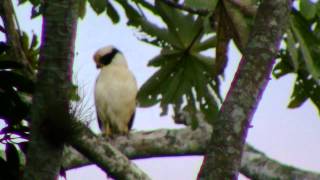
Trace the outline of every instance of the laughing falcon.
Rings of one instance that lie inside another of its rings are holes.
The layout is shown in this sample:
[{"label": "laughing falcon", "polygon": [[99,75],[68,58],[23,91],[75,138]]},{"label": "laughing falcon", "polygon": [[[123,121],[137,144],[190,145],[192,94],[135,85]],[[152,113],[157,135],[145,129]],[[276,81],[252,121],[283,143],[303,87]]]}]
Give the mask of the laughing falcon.
[{"label": "laughing falcon", "polygon": [[137,88],[137,84],[134,76],[132,72],[128,69],[128,65],[122,53],[113,46],[106,46],[96,51],[93,57],[97,68],[101,70],[96,80],[95,89],[95,103],[97,115],[99,126],[103,134],[108,137],[115,135],[126,135],[131,128],[135,112],[136,104]]}]

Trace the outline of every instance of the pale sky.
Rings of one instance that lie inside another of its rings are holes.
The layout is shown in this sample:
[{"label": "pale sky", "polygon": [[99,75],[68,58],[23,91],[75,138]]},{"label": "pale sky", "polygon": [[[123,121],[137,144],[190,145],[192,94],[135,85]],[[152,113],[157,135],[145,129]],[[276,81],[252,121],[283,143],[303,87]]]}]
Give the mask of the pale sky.
[{"label": "pale sky", "polygon": [[[286,108],[292,91],[294,76],[287,76],[279,80],[270,80],[259,106],[254,116],[251,129],[250,129],[247,141],[256,148],[276,160],[305,169],[312,170],[320,172],[320,122],[319,115],[313,104],[309,101],[304,104],[298,109],[290,110]],[[159,49],[137,40],[141,34],[135,29],[126,26],[123,13],[121,16],[123,20],[117,25],[113,25],[109,19],[104,14],[97,17],[88,7],[86,17],[84,20],[79,21],[76,43],[76,53],[74,69],[77,81],[83,90],[88,102],[88,108],[93,106],[93,90],[95,79],[98,73],[93,62],[92,57],[93,53],[99,48],[106,45],[114,45],[123,52],[128,61],[130,68],[136,76],[139,86],[152,75],[155,69],[146,66],[148,60],[159,54]],[[140,167],[154,180],[194,180],[202,162],[202,157],[171,157],[169,158],[152,158],[145,160],[133,161]],[[176,128],[183,127],[174,125],[171,119],[171,115],[163,117],[159,117],[160,110],[159,107],[137,109],[133,130],[148,130],[162,128]],[[41,29],[41,18],[30,21],[30,5],[22,5],[16,10],[20,23],[21,28],[30,34],[33,31],[40,35]],[[100,180],[106,179],[105,174],[99,169],[94,166],[91,166],[67,172],[67,180],[85,180],[89,179]],[[241,57],[232,45],[230,48],[230,58],[226,73],[226,80],[223,84],[222,90],[224,95],[225,94]],[[97,133],[99,132],[96,122],[93,122],[91,126],[92,130]],[[4,38],[0,36],[0,40]]]}]

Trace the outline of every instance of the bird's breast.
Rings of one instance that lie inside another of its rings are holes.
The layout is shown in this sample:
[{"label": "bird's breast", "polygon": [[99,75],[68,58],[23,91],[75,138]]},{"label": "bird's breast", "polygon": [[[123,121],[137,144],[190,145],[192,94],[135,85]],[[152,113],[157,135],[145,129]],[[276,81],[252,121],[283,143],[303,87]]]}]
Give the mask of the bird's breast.
[{"label": "bird's breast", "polygon": [[[126,120],[130,117],[134,110],[136,105],[137,85],[136,81],[133,75],[127,68],[119,67],[109,67],[103,67],[97,79],[95,89],[95,99],[97,110],[101,113],[114,114],[117,118],[112,118],[117,120],[118,115],[122,116],[123,115]],[[104,116],[103,114],[100,116]]]}]

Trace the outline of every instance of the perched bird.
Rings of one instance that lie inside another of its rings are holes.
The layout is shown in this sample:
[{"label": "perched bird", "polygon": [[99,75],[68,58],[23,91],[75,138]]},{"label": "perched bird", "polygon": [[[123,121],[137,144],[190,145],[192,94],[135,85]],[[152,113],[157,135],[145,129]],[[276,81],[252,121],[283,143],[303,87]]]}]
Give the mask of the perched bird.
[{"label": "perched bird", "polygon": [[95,103],[97,115],[99,126],[103,134],[108,137],[116,135],[125,135],[131,129],[134,117],[136,105],[137,85],[135,78],[132,72],[128,69],[128,65],[122,53],[113,46],[106,46],[96,51],[93,57],[97,68],[101,70],[97,78],[95,86]]}]

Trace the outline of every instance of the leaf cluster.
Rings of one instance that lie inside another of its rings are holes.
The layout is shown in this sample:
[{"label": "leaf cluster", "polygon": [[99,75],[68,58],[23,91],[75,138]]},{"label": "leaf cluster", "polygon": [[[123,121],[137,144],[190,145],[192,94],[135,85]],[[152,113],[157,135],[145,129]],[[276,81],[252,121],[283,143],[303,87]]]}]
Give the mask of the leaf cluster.
[{"label": "leaf cluster", "polygon": [[19,136],[23,138],[28,138],[28,126],[24,125],[23,120],[28,120],[28,115],[31,103],[29,99],[34,89],[34,84],[32,80],[22,74],[23,65],[16,60],[12,58],[8,52],[10,48],[5,42],[1,42],[0,53],[0,97],[1,101],[0,106],[0,118],[4,121],[7,126],[3,128],[0,132],[1,135],[7,137],[7,138],[1,139],[1,142],[8,141],[8,136],[12,134]]},{"label": "leaf cluster", "polygon": [[203,51],[214,48],[216,44],[216,36],[211,32],[211,27],[207,25],[210,18],[183,12],[171,7],[161,1],[157,1],[153,4],[149,4],[145,1],[136,1],[141,6],[147,9],[160,18],[164,23],[164,28],[149,21],[145,16],[131,5],[123,2],[119,2],[124,9],[129,20],[128,24],[136,27],[149,36],[139,39],[145,42],[163,49],[160,53],[149,61],[148,66],[159,68],[142,86],[139,92],[138,99],[141,107],[148,107],[159,103],[163,111],[162,114],[167,114],[168,110],[171,106],[175,115],[187,110],[192,117],[192,124],[195,128],[197,124],[196,112],[200,111],[205,115],[207,120],[213,120],[217,114],[218,106],[221,101],[219,86],[220,82],[217,74],[214,73],[215,58],[203,54]]},{"label": "leaf cluster", "polygon": [[279,54],[280,60],[275,67],[273,73],[276,78],[279,78],[290,73],[296,74],[296,79],[294,85],[294,87],[288,107],[291,108],[295,108],[299,107],[309,98],[316,106],[319,111],[320,107],[320,80],[320,63],[319,59],[320,55],[320,25],[319,27],[320,19],[320,2],[314,3],[306,0],[302,0],[299,5],[299,9],[293,9],[290,18],[289,27],[284,37],[285,46],[281,50]]},{"label": "leaf cluster", "polygon": [[[7,143],[5,147],[5,154],[1,156],[0,157],[0,178],[3,179],[17,180],[21,179],[22,173],[22,168],[20,165],[22,160],[20,159],[19,152],[15,145],[11,144],[12,143]],[[20,144],[20,147],[22,147],[22,144]]]},{"label": "leaf cluster", "polygon": [[[119,12],[119,7],[123,8],[128,20],[127,24],[134,27],[144,34],[139,40],[160,48],[160,53],[150,60],[148,65],[157,68],[156,72],[143,84],[138,95],[139,104],[143,107],[147,107],[159,104],[165,115],[171,107],[176,116],[182,111],[186,111],[193,115],[192,119],[196,119],[194,114],[199,111],[203,112],[207,119],[213,120],[222,101],[219,90],[220,83],[228,58],[228,47],[230,40],[234,41],[242,53],[255,16],[245,11],[245,6],[257,6],[260,1],[256,0],[243,1],[243,6],[232,6],[228,3],[223,3],[216,0],[200,0],[170,1],[186,8],[170,6],[163,0],[150,1],[146,0],[80,0],[79,7],[79,17],[84,18],[86,11],[87,3],[99,15],[105,13],[113,23],[118,23],[121,19]],[[320,110],[319,91],[320,64],[317,58],[319,54],[319,2],[314,3],[308,0],[300,0],[298,9],[292,9],[288,30],[284,37],[284,45],[279,53],[279,60],[274,68],[273,75],[278,78],[290,73],[297,75],[289,107],[294,108],[298,107],[309,98]],[[33,4],[32,17],[40,16],[44,5],[38,0],[29,0]],[[188,8],[210,12],[206,15],[188,12]],[[154,23],[146,14],[159,18],[162,23]],[[28,0],[19,0],[22,4]],[[210,54],[205,52],[212,50]],[[194,125],[198,124],[193,120]]]},{"label": "leaf cluster", "polygon": [[[163,49],[159,54],[149,61],[148,65],[157,68],[159,70],[143,84],[138,95],[138,99],[140,107],[147,107],[159,104],[163,111],[162,114],[167,114],[169,108],[172,108],[174,113],[178,114],[183,111],[188,111],[193,117],[192,125],[196,126],[197,122],[194,113],[200,111],[211,120],[215,118],[221,99],[219,89],[220,82],[218,73],[214,73],[214,69],[215,59],[203,53],[206,50],[215,48],[216,42],[216,36],[212,33],[212,28],[209,23],[209,16],[200,16],[184,12],[171,7],[159,0],[157,0],[153,3],[143,0],[123,1],[125,0],[116,0],[115,2],[123,8],[128,19],[127,24],[136,28],[140,31],[144,33],[140,40]],[[87,0],[94,11],[98,14],[106,13],[111,20],[116,24],[121,19],[114,2],[102,0]],[[163,25],[156,24],[149,20],[145,15],[145,11],[149,11],[155,16],[161,18]],[[80,17],[84,18],[85,12],[86,1],[82,0],[80,7]],[[208,5],[205,1],[197,4],[197,7],[202,8]],[[214,10],[216,4],[216,0],[209,3]],[[194,3],[189,0],[188,4]]]},{"label": "leaf cluster", "polygon": [[[221,4],[214,0],[203,0],[199,1],[189,0],[183,1],[182,5],[196,9],[206,9],[213,12],[204,17],[168,5],[161,0],[157,0],[153,3],[145,0],[135,0],[129,1],[115,0],[123,8],[128,19],[127,24],[136,28],[145,34],[140,40],[163,49],[160,53],[149,61],[148,65],[159,69],[143,85],[138,96],[139,102],[142,107],[146,107],[160,104],[163,110],[162,114],[166,114],[169,107],[173,107],[173,112],[177,114],[182,111],[187,111],[193,114],[199,110],[207,115],[207,119],[214,119],[221,101],[219,90],[219,76],[223,75],[228,58],[227,54],[227,47],[230,39],[234,40],[241,51],[244,46],[253,18],[242,14],[241,10],[234,8],[230,11],[223,10]],[[273,74],[278,78],[289,73],[293,73],[297,75],[291,99],[288,108],[300,107],[309,97],[320,110],[319,93],[320,62],[316,59],[319,55],[319,2],[315,3],[308,0],[300,0],[298,9],[292,10],[289,27],[284,39],[285,46],[281,50],[279,54],[280,59],[274,69]],[[115,23],[119,22],[120,17],[113,1],[88,0],[90,5],[98,15],[105,11],[110,19]],[[241,17],[247,27],[241,30],[241,24],[234,22],[228,22],[227,14],[233,11],[236,15],[233,20],[237,20]],[[146,17],[145,13],[150,13],[162,20],[163,24],[155,24]],[[205,56],[202,52],[210,49],[216,50],[216,56]],[[254,5],[259,2],[251,0],[244,3]],[[231,5],[224,5],[226,9]]]},{"label": "leaf cluster", "polygon": [[[26,141],[29,137],[30,130],[28,126],[29,116],[29,112],[31,104],[30,99],[34,89],[34,82],[22,74],[23,65],[17,60],[12,57],[9,52],[11,47],[5,42],[0,42],[0,117],[0,121],[4,121],[5,125],[0,131],[0,143],[5,144],[5,156],[0,156],[0,179],[18,179],[21,174],[21,169],[20,164],[21,162],[17,147],[23,152],[26,153],[26,149],[27,145]],[[24,42],[27,42],[26,38]]]}]

